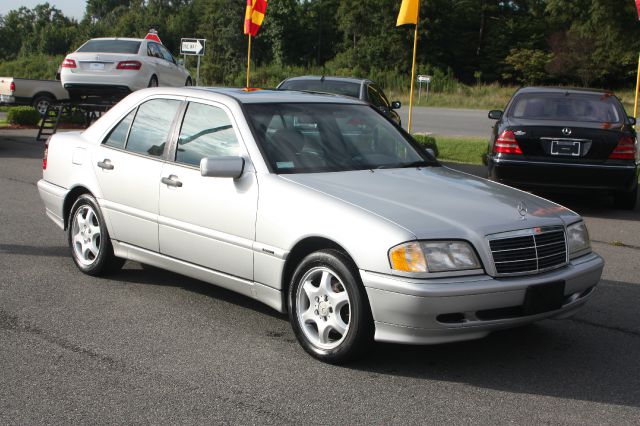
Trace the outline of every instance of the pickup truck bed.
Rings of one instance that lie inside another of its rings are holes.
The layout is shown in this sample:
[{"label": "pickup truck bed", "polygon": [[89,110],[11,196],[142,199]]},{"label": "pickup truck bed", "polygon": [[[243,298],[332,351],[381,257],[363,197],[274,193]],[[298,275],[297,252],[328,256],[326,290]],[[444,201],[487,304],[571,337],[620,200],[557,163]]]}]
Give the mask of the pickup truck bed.
[{"label": "pickup truck bed", "polygon": [[62,86],[60,81],[54,80],[45,80],[29,79],[9,77],[0,77],[0,104],[11,105],[33,105],[43,116],[48,105],[54,103],[70,99],[68,93]]}]

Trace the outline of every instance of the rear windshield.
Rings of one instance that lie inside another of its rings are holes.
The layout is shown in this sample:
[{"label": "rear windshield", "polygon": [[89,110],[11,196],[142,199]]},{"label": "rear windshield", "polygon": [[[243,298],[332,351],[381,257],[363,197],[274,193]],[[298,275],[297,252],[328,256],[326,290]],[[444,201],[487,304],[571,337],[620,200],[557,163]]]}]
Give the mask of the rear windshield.
[{"label": "rear windshield", "polygon": [[559,120],[583,122],[604,122],[617,123],[622,121],[622,115],[618,106],[618,102],[614,95],[604,94],[600,95],[564,93],[552,94],[523,94],[518,96],[510,108],[508,115],[515,118],[542,120]]},{"label": "rear windshield", "polygon": [[310,91],[335,94],[356,98],[360,98],[360,84],[356,83],[340,81],[334,81],[326,80],[322,81],[318,80],[294,80],[283,82],[279,89],[283,90],[287,90]]},{"label": "rear windshield", "polygon": [[101,53],[111,53],[134,54],[138,53],[141,43],[140,41],[126,40],[90,40],[77,50],[78,52]]}]

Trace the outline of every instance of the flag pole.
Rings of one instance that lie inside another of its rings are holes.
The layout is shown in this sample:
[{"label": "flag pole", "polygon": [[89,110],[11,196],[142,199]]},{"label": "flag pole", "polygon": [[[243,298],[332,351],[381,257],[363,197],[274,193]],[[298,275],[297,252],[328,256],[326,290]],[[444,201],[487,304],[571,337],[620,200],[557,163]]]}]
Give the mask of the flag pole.
[{"label": "flag pole", "polygon": [[[408,133],[411,133],[412,123],[412,113],[413,107],[414,87],[415,73],[416,55],[417,48],[418,28],[418,20],[416,22],[414,36],[413,56],[412,61],[412,67],[411,78],[410,91],[409,108],[408,129]],[[418,19],[419,21],[419,2],[418,4]]]},{"label": "flag pole", "polygon": [[247,67],[246,88],[250,88],[250,72],[251,44],[252,37],[250,33],[248,36],[248,48]]},{"label": "flag pole", "polygon": [[634,119],[635,117],[637,121],[638,119],[638,100],[640,88],[640,54],[639,56],[638,65],[637,76],[636,89],[635,93],[634,112]]}]

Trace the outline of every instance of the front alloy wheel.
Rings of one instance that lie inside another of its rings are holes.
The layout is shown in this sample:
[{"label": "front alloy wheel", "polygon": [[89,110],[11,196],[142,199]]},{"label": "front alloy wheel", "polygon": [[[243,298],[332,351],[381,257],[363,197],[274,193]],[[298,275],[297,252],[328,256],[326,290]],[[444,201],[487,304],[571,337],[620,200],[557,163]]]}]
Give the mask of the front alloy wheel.
[{"label": "front alloy wheel", "polygon": [[336,364],[343,363],[361,356],[373,341],[373,324],[366,294],[360,281],[358,271],[352,260],[341,251],[333,250],[322,250],[309,255],[298,265],[289,288],[288,300],[289,316],[295,334],[302,347],[311,355],[323,361]]}]

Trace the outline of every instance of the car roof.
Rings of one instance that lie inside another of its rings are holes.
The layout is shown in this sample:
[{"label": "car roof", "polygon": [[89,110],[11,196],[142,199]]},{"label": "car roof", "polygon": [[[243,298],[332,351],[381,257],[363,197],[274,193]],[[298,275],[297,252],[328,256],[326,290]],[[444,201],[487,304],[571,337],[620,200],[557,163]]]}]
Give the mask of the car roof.
[{"label": "car roof", "polygon": [[361,84],[367,82],[372,82],[371,80],[367,79],[351,77],[327,76],[320,76],[309,75],[305,76],[291,77],[284,80],[283,82],[294,81],[302,81],[307,80],[320,81],[324,80],[325,81],[336,81],[354,83]]},{"label": "car roof", "polygon": [[136,38],[118,37],[101,37],[97,38],[93,38],[87,41],[114,40],[134,41],[141,42],[146,40],[142,38]]},{"label": "car roof", "polygon": [[167,87],[162,87],[138,91],[150,95],[153,90],[154,94],[162,94],[184,96],[202,97],[207,98],[207,94],[216,95],[223,95],[234,99],[238,102],[244,104],[273,103],[322,103],[345,104],[367,104],[357,99],[330,94],[320,94],[297,91],[281,90],[253,89],[218,87],[208,87],[192,86],[175,88]]},{"label": "car roof", "polygon": [[554,87],[532,86],[530,87],[526,87],[520,88],[517,92],[518,94],[525,93],[538,93],[561,94],[581,94],[604,95],[613,95],[613,92],[606,90],[587,88]]}]

